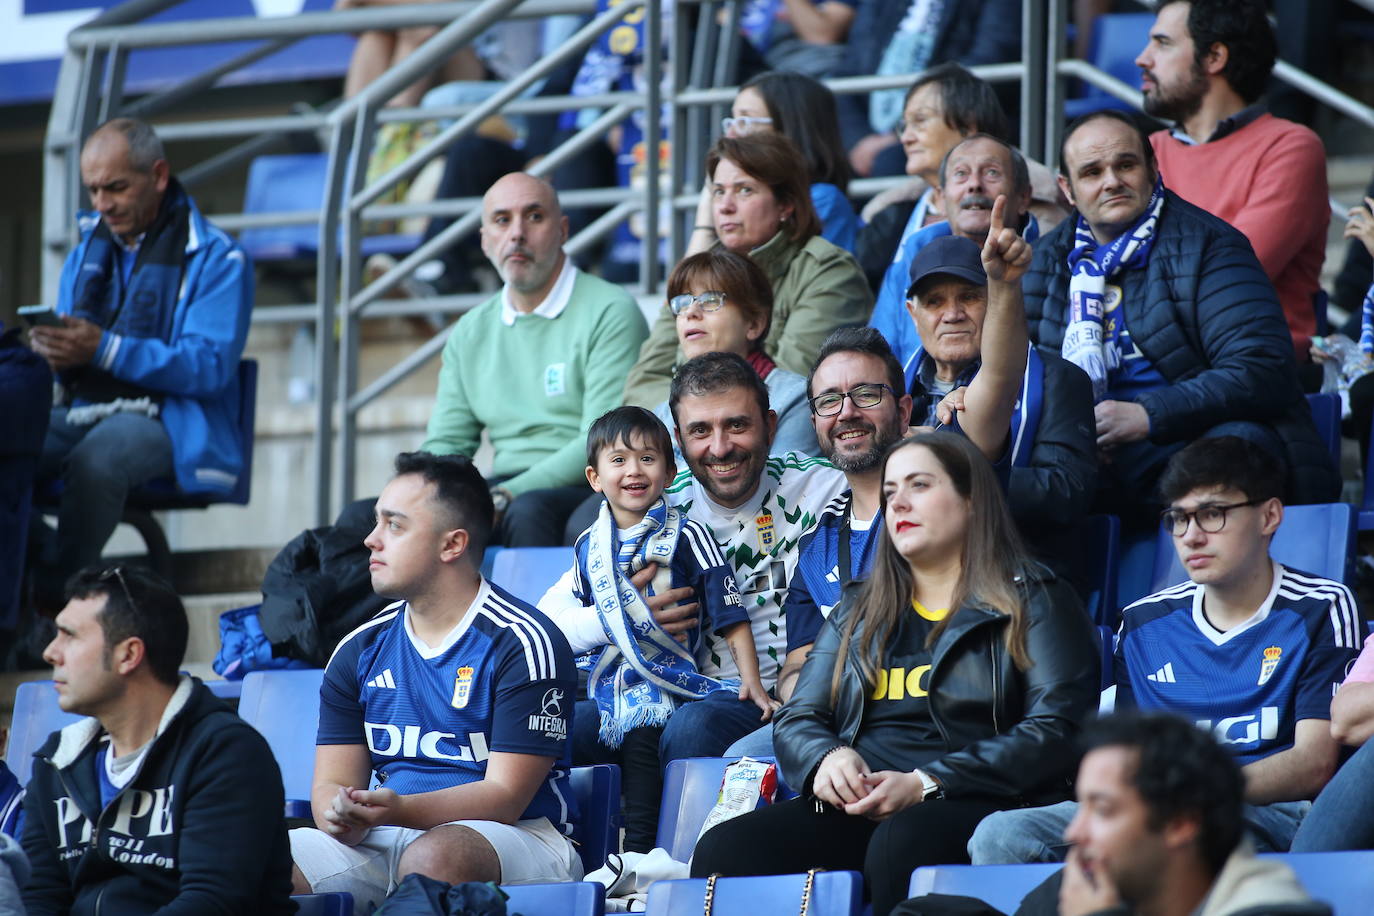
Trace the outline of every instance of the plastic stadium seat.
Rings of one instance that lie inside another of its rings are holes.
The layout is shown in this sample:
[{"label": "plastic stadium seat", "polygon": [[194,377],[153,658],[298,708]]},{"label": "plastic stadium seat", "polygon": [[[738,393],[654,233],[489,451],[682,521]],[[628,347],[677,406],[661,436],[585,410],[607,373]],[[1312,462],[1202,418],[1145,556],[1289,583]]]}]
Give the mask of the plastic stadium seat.
[{"label": "plastic stadium seat", "polygon": [[[1349,584],[1353,549],[1355,542],[1355,514],[1352,506],[1342,503],[1285,506],[1283,520],[1272,541],[1271,553],[1275,559],[1289,567]],[[1156,591],[1187,580],[1187,575],[1178,559],[1170,534],[1161,527],[1157,540],[1152,591]]]},{"label": "plastic stadium seat", "polygon": [[[1088,62],[1110,75],[1135,88],[1140,86],[1140,71],[1134,62],[1148,42],[1150,29],[1155,19],[1153,14],[1107,14],[1098,16],[1094,23],[1088,54]],[[1064,109],[1066,119],[1071,119],[1095,110],[1110,108],[1128,110],[1132,106],[1093,86],[1086,86],[1082,97],[1065,100]]]},{"label": "plastic stadium seat", "polygon": [[352,894],[344,893],[323,893],[321,894],[294,895],[290,898],[298,905],[297,916],[352,916],[354,908]]},{"label": "plastic stadium seat", "polygon": [[1100,689],[1105,690],[1109,687],[1114,685],[1114,661],[1115,633],[1112,627],[1101,625],[1096,628],[1098,633],[1101,665],[1100,678]]},{"label": "plastic stadium seat", "polygon": [[[1363,496],[1358,515],[1358,530],[1362,532],[1374,529],[1374,447],[1371,447],[1365,461],[1364,474]],[[1374,421],[1371,421],[1371,432],[1374,433]],[[1370,442],[1374,442],[1373,437]]]},{"label": "plastic stadium seat", "polygon": [[319,692],[323,674],[323,669],[298,669],[294,670],[251,671],[244,677],[238,715],[264,735],[281,770],[285,791],[287,816],[309,817],[315,753],[315,739],[318,728]]},{"label": "plastic stadium seat", "polygon": [[[244,214],[256,214],[319,210],[323,201],[328,169],[328,154],[261,155],[252,161],[249,170],[243,210]],[[247,228],[240,234],[240,243],[255,262],[313,259],[319,249],[319,231],[317,223],[283,226]],[[363,256],[375,253],[407,253],[417,247],[420,236],[395,234],[364,237],[362,245]]]},{"label": "plastic stadium seat", "polygon": [[[673,859],[683,862],[690,860],[699,832],[717,798],[726,765],[740,759],[735,757],[681,759],[670,761],[665,772],[663,795],[655,846],[665,848]],[[784,784],[779,770],[778,800],[795,797],[796,793]],[[774,761],[773,757],[760,757],[759,760]]]},{"label": "plastic stadium seat", "polygon": [[[718,916],[794,916],[800,909],[806,874],[791,875],[719,878],[715,885],[713,915]],[[813,885],[810,910],[811,916],[859,916],[861,905],[862,879],[858,872],[845,871],[817,872]],[[700,916],[703,909],[707,879],[659,880],[650,886],[645,912],[651,916]]]},{"label": "plastic stadium seat", "polygon": [[568,547],[524,547],[503,549],[495,557],[492,568],[491,580],[515,596],[532,605],[537,603],[546,591],[570,568],[574,558],[573,548]]},{"label": "plastic stadium seat", "polygon": [[605,889],[600,883],[583,881],[553,884],[505,885],[500,888],[507,895],[506,910],[512,916],[603,916]]},{"label": "plastic stadium seat", "polygon": [[19,684],[15,694],[13,715],[6,754],[6,763],[21,785],[27,785],[31,774],[32,756],[52,732],[78,720],[80,716],[62,711],[58,704],[58,697],[51,680],[25,682]]},{"label": "plastic stadium seat", "polygon": [[1332,393],[1315,393],[1306,395],[1315,427],[1321,441],[1327,446],[1335,466],[1339,469],[1341,462],[1341,403],[1339,395]]},{"label": "plastic stadium seat", "polygon": [[619,849],[621,783],[619,766],[602,764],[598,765],[572,768],[570,772],[571,788],[578,803],[580,818],[573,835],[586,874],[605,865],[609,855]]},{"label": "plastic stadium seat", "polygon": [[1331,905],[1335,916],[1367,916],[1374,901],[1374,850],[1312,853],[1288,853],[1273,856],[1293,868],[1302,884],[1314,898]]},{"label": "plastic stadium seat", "polygon": [[909,890],[912,897],[934,893],[974,897],[1006,913],[1015,912],[1025,895],[1063,866],[1059,864],[1024,864],[1020,865],[988,865],[984,866],[948,865],[917,868],[913,873]]},{"label": "plastic stadium seat", "polygon": [[1113,515],[1098,514],[1087,517],[1079,526],[1081,554],[1089,571],[1090,587],[1084,598],[1084,607],[1094,624],[1111,626],[1115,624],[1119,610],[1118,597],[1118,569],[1120,562],[1120,519]]}]

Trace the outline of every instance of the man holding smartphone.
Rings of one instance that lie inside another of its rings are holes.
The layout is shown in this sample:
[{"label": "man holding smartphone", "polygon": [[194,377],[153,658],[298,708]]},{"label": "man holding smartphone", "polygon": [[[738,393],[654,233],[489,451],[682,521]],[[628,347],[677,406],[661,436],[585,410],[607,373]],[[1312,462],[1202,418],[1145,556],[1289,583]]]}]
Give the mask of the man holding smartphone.
[{"label": "man holding smartphone", "polygon": [[56,568],[39,572],[39,603],[51,606],[64,578],[95,561],[121,518],[129,488],[159,477],[173,477],[182,492],[214,494],[231,492],[245,463],[237,433],[239,408],[238,365],[246,337],[253,298],[253,271],[246,255],[230,237],[209,223],[171,173],[160,141],[149,125],[123,117],[98,126],[84,145],[79,167],[94,210],[78,213],[79,241],[63,266],[56,309],[60,327],[35,322],[29,339],[63,384],[63,399],[52,413],[40,465],[40,478],[61,479]]}]

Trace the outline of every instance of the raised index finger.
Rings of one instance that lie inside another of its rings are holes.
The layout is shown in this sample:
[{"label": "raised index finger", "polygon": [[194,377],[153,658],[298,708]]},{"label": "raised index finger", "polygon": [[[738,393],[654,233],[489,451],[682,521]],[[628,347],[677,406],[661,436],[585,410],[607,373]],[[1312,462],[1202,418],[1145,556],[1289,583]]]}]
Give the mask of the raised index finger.
[{"label": "raised index finger", "polygon": [[995,201],[991,216],[990,226],[988,234],[989,241],[997,239],[1004,227],[1004,221],[1007,199],[1005,195],[999,194]]}]

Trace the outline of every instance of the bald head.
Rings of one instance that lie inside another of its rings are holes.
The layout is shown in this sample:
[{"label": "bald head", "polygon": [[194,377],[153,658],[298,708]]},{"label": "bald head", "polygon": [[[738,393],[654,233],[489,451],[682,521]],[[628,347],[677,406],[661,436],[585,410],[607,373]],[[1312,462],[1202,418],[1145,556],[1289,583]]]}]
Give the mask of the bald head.
[{"label": "bald head", "polygon": [[521,310],[530,311],[541,303],[555,282],[564,262],[562,247],[568,237],[568,222],[561,210],[555,190],[547,181],[524,173],[511,173],[496,181],[484,196],[482,223],[480,232],[483,251],[507,285],[513,304]]},{"label": "bald head", "polygon": [[80,165],[83,184],[87,189],[92,205],[111,232],[130,242],[148,230],[156,218],[170,179],[170,171],[161,142],[146,123],[121,117],[102,124],[87,140],[82,151]]}]

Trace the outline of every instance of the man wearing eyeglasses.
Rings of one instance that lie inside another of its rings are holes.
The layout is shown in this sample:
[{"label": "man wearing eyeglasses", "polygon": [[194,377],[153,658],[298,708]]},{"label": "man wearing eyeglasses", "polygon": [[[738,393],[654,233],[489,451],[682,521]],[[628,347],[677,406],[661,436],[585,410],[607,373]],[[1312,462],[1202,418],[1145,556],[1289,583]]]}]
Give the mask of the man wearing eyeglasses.
[{"label": "man wearing eyeglasses", "polygon": [[[1115,650],[1116,705],[1181,714],[1208,731],[1237,758],[1245,778],[1245,825],[1259,851],[1286,851],[1312,799],[1334,774],[1339,750],[1330,728],[1331,697],[1360,649],[1361,626],[1355,598],[1343,584],[1284,567],[1269,556],[1271,540],[1283,517],[1284,468],[1265,449],[1244,439],[1229,436],[1199,439],[1174,455],[1160,479],[1159,490],[1167,507],[1161,519],[1190,580],[1142,599],[1125,608]],[[1074,802],[1044,808],[1002,812],[983,820],[968,845],[974,864],[1062,860],[1065,851],[1059,840],[1077,808]]]},{"label": "man wearing eyeglasses", "polygon": [[57,633],[42,656],[53,667],[53,684],[62,711],[87,716],[52,734],[36,755],[27,791],[22,844],[33,870],[22,895],[27,914],[105,913],[290,914],[291,862],[283,815],[284,793],[279,769],[264,738],[194,678],[179,673],[187,643],[188,625],[183,603],[162,580],[135,567],[118,567],[84,569],[68,583],[66,607],[56,617]]},{"label": "man wearing eyeglasses", "polygon": [[[991,254],[992,238],[1015,231],[1001,225],[1005,199],[999,196],[989,240],[982,248],[967,238],[948,236],[929,242],[912,261],[906,304],[922,345],[905,365],[906,382],[912,399],[912,423],[936,427],[953,420],[996,466],[1004,480],[1012,516],[1035,554],[1072,579],[1078,570],[1075,527],[1088,511],[1095,491],[1097,470],[1091,385],[1086,374],[1063,358],[1029,348],[1019,281],[1025,266],[1006,264]],[[958,410],[940,408],[946,396]]]}]

